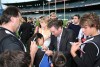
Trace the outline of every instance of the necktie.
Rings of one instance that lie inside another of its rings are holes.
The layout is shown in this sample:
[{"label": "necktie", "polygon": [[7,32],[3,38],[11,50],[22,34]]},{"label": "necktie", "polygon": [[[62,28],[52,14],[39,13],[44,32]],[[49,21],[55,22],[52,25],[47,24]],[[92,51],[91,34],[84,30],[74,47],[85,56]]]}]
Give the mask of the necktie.
[{"label": "necktie", "polygon": [[60,40],[58,38],[57,40],[57,51],[59,51],[60,44]]}]

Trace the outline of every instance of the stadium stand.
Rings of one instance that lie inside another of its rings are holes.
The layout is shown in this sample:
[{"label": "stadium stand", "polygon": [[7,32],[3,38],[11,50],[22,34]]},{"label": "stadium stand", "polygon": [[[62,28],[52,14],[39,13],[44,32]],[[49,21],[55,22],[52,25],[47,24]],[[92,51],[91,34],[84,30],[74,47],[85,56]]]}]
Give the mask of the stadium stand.
[{"label": "stadium stand", "polygon": [[8,5],[13,5],[19,7],[21,11],[23,16],[32,17],[33,16],[38,17],[40,15],[45,15],[43,14],[47,15],[51,12],[52,12],[56,11],[58,15],[58,18],[63,19],[64,19],[64,8],[65,10],[65,18],[67,19],[71,19],[69,18],[75,14],[79,14],[82,15],[87,12],[95,12],[99,14],[100,16],[100,9],[99,11],[100,7],[99,8],[100,4],[100,0],[74,0],[76,1],[72,0],[65,0],[65,9],[64,6],[64,0],[57,0],[56,3],[56,7],[55,5],[55,1],[53,0],[50,1],[52,2],[44,1],[33,1],[27,2],[15,3],[11,3],[7,4],[9,3],[5,3],[3,4],[10,6]]}]

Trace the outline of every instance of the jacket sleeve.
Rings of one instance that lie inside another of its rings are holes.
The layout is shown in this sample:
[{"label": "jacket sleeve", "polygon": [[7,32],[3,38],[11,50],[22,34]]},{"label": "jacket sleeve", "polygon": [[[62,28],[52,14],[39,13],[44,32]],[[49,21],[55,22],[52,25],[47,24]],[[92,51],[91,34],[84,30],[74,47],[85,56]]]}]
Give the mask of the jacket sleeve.
[{"label": "jacket sleeve", "polygon": [[67,51],[70,52],[71,46],[70,42],[75,42],[75,35],[74,37],[75,34],[72,30],[68,29],[67,33],[68,31],[67,37],[68,35],[66,46],[67,44]]},{"label": "jacket sleeve", "polygon": [[83,50],[86,52],[84,53],[82,53],[82,57],[77,57],[79,56],[74,57],[74,61],[77,63],[78,67],[94,67],[94,63],[96,58],[97,50],[96,46],[93,46],[95,45],[91,43],[87,43]]}]

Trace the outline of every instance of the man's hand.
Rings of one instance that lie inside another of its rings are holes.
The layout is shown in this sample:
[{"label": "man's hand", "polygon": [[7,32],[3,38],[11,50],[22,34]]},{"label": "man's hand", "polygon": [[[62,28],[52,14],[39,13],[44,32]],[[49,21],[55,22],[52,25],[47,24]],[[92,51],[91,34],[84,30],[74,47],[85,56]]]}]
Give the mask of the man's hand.
[{"label": "man's hand", "polygon": [[44,51],[47,51],[48,49],[49,48],[43,45],[42,48]]},{"label": "man's hand", "polygon": [[49,50],[48,49],[45,53],[49,56],[53,55],[53,51]]},{"label": "man's hand", "polygon": [[70,51],[72,56],[75,57],[76,57],[77,53],[76,55],[76,51],[80,49],[81,43],[77,42],[78,43],[72,43],[71,50],[72,51]]}]

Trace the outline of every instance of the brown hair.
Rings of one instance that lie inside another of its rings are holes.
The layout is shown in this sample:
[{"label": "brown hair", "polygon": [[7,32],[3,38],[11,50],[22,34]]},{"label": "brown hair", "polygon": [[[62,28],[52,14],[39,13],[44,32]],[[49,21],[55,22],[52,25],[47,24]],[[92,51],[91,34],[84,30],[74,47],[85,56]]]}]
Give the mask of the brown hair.
[{"label": "brown hair", "polygon": [[22,51],[17,50],[13,51],[8,50],[4,51],[4,52],[0,54],[0,67],[28,67],[31,61],[31,59],[30,54],[26,53]]},{"label": "brown hair", "polygon": [[45,16],[40,16],[39,19],[44,20],[45,20]]},{"label": "brown hair", "polygon": [[54,13],[55,16],[57,14],[55,12],[51,12],[50,15],[51,17]]},{"label": "brown hair", "polygon": [[66,63],[67,59],[66,61],[66,58],[62,52],[55,51],[57,52],[54,52],[52,59],[54,67],[64,67]]},{"label": "brown hair", "polygon": [[63,27],[62,21],[60,20],[55,19],[53,20],[49,20],[47,27],[50,28],[53,26],[57,29],[60,27]]},{"label": "brown hair", "polygon": [[1,24],[4,23],[8,23],[9,22],[11,17],[15,17],[19,16],[20,11],[19,10],[17,7],[13,6],[10,6],[6,8],[3,12],[1,18]]},{"label": "brown hair", "polygon": [[80,21],[80,25],[83,27],[87,25],[91,27],[96,27],[96,29],[100,29],[100,22],[99,17],[96,13],[92,12],[93,13],[88,13],[82,16]]}]

